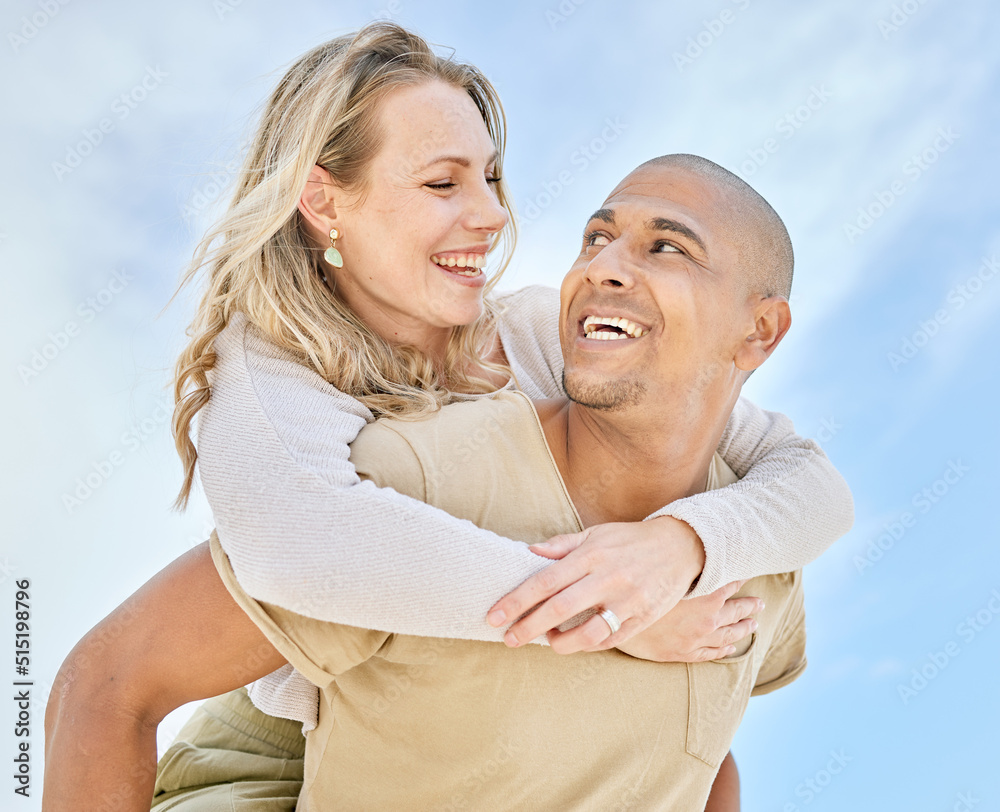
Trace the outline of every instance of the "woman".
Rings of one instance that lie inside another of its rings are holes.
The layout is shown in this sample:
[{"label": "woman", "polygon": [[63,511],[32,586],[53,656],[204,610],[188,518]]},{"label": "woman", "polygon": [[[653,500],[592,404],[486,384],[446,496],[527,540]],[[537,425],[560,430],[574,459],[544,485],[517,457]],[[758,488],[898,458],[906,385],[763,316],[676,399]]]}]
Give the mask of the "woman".
[{"label": "woman", "polygon": [[[488,625],[482,622],[487,606],[546,563],[525,548],[393,494],[357,483],[345,446],[372,415],[416,416],[455,396],[489,392],[511,376],[531,396],[559,395],[560,366],[553,296],[534,289],[507,298],[505,312],[487,298],[482,267],[498,232],[512,233],[501,175],[503,116],[491,87],[476,71],[433,56],[421,40],[392,25],[375,25],[311,51],[285,76],[269,102],[228,215],[201,245],[193,268],[211,267],[210,285],[178,368],[176,432],[186,471],[182,503],[191,486],[196,458],[222,540],[240,580],[253,596],[324,620],[413,634],[499,640],[506,621],[572,585],[559,607],[548,602],[508,631],[508,643],[527,642],[586,608],[602,604],[622,621],[615,634],[600,616],[551,640],[563,652],[620,645],[663,615],[696,581],[699,595],[737,576],[796,568],[815,556],[850,524],[849,493],[815,446],[788,435],[787,423],[743,403],[720,448],[738,474],[763,457],[737,489],[678,502],[655,521],[590,529],[579,549],[496,605]],[[316,700],[286,701],[295,679],[286,674],[256,699],[267,708],[308,723]],[[688,658],[721,656],[729,641],[715,631],[703,651]],[[90,679],[68,661],[68,693]],[[200,409],[198,454],[188,436],[191,419]],[[581,539],[558,539],[548,553],[556,558]],[[594,565],[608,549],[616,552],[615,567]],[[774,539],[762,530],[764,523],[784,533]],[[438,127],[418,116],[432,108]],[[722,525],[739,543],[726,542],[718,531]],[[59,733],[59,691],[52,721]],[[64,748],[49,743],[54,764]],[[399,102],[417,92],[420,104]]]}]

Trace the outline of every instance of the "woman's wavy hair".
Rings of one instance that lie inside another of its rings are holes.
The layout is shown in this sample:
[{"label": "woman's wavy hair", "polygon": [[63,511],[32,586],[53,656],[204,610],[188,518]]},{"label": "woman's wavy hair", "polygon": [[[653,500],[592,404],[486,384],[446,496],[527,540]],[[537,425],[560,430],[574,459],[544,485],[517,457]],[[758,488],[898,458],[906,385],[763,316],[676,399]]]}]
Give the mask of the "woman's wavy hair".
[{"label": "woman's wavy hair", "polygon": [[[496,90],[475,67],[435,54],[422,38],[393,23],[376,22],[310,50],[287,71],[267,101],[236,182],[235,193],[223,217],[200,241],[180,285],[181,289],[203,271],[207,276],[206,290],[187,333],[190,339],[175,365],[173,431],[185,476],[175,506],[180,509],[188,504],[198,455],[191,437],[192,419],[211,397],[208,373],[216,361],[212,343],[238,311],[273,344],[290,352],[334,386],[362,402],[376,416],[415,416],[435,410],[451,399],[453,391],[486,392],[495,388],[475,372],[484,368],[509,373],[507,368],[483,361],[495,337],[498,305],[486,295],[483,315],[473,324],[454,328],[442,368],[416,347],[392,345],[368,328],[325,281],[320,250],[310,241],[297,205],[313,166],[323,166],[342,187],[364,193],[370,164],[383,143],[379,113],[382,100],[395,89],[437,79],[466,91],[475,103],[497,149],[496,173],[501,176],[506,120]],[[500,268],[486,288],[488,294],[508,264],[517,234],[509,191],[502,180],[497,186],[498,199],[511,215],[496,244],[504,246]]]}]

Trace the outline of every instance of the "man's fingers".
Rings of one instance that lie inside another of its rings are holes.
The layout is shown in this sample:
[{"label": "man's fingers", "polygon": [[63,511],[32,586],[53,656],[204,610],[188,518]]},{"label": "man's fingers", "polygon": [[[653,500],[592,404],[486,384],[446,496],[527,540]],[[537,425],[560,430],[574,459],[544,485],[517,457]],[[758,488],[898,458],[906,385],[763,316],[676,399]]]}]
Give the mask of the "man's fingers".
[{"label": "man's fingers", "polygon": [[758,627],[757,621],[752,618],[747,618],[736,623],[722,627],[706,639],[708,646],[714,648],[722,648],[736,644],[743,640],[753,633]]},{"label": "man's fingers", "polygon": [[751,597],[730,598],[723,606],[718,615],[720,627],[727,626],[747,618],[763,609],[763,603],[759,598]]},{"label": "man's fingers", "polygon": [[735,646],[725,646],[723,647],[703,647],[693,652],[687,662],[703,662],[720,659],[731,656],[735,653]]},{"label": "man's fingers", "polygon": [[747,582],[746,580],[738,580],[719,588],[716,592],[710,594],[713,596],[717,596],[725,600],[729,599],[739,591]]},{"label": "man's fingers", "polygon": [[[556,562],[531,577],[491,607],[487,619],[490,625],[497,627],[516,619],[537,605],[575,583],[586,574],[586,569],[582,565],[571,560]],[[535,636],[542,634],[553,626],[549,626],[539,630]]]}]

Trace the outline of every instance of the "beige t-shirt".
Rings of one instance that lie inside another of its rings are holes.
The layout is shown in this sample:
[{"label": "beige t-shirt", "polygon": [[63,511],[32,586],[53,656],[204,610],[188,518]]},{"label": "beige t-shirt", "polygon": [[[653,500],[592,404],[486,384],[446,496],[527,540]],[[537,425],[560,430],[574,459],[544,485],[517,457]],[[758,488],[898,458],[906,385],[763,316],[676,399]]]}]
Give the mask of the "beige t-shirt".
[{"label": "beige t-shirt", "polygon": [[[742,591],[765,599],[759,630],[734,658],[702,664],[660,664],[637,659],[616,651],[561,656],[540,645],[511,650],[494,643],[398,635],[317,621],[249,598],[237,583],[222,548],[213,539],[212,553],[229,590],[280,652],[322,691],[319,725],[307,735],[305,782],[298,809],[303,812],[333,809],[463,809],[526,810],[701,809],[752,693],[766,693],[795,679],[805,666],[801,573],[753,578]],[[382,420],[364,429],[351,450],[359,474],[514,539],[532,543],[582,528],[551,455],[530,399],[513,391],[455,405],[421,422]],[[737,479],[716,455],[708,487],[720,487]]]}]

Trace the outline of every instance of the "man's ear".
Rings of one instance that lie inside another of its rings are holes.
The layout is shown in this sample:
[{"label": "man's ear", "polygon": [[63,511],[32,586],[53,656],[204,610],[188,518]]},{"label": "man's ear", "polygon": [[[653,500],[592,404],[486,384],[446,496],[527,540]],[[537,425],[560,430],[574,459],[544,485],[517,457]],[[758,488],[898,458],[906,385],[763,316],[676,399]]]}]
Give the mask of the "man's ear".
[{"label": "man's ear", "polygon": [[764,363],[780,342],[791,326],[791,314],[787,299],[781,295],[761,299],[754,307],[754,322],[753,331],[747,336],[738,349],[734,361],[739,369],[750,372],[754,371]]},{"label": "man's ear", "polygon": [[339,190],[329,172],[325,169],[317,165],[312,168],[303,191],[300,197],[297,208],[313,231],[323,235],[324,240],[328,238],[329,230],[334,227],[336,219],[336,212],[334,204],[335,193],[339,197]]}]

